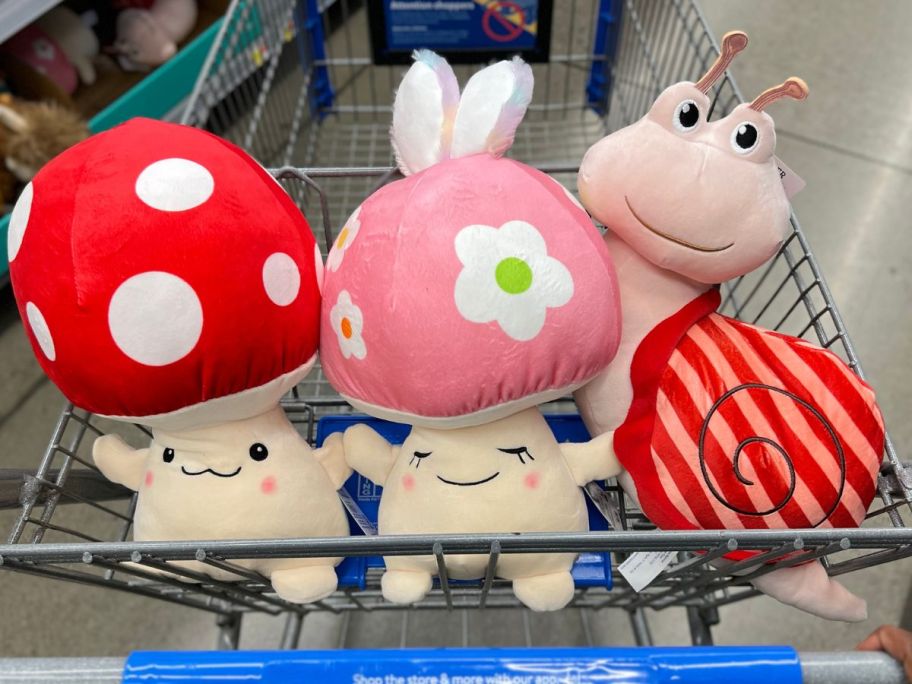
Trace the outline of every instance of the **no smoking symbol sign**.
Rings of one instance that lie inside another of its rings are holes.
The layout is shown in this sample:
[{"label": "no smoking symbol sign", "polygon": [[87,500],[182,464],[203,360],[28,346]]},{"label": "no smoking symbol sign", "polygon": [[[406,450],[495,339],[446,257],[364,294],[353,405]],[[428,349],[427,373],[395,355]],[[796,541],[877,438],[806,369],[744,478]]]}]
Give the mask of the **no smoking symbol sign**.
[{"label": "no smoking symbol sign", "polygon": [[[482,27],[486,35],[491,39],[498,42],[509,42],[517,39],[523,34],[526,16],[522,8],[514,2],[506,1],[489,3],[482,19]],[[506,17],[516,14],[516,19],[512,21]]]}]

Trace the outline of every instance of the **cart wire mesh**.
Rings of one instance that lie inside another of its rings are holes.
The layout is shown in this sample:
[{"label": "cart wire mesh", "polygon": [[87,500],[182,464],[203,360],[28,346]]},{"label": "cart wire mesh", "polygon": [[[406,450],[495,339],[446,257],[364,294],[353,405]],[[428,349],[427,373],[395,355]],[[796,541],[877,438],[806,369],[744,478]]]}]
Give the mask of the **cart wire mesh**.
[{"label": "cart wire mesh", "polygon": [[[878,485],[879,500],[860,529],[769,530],[658,532],[615,482],[606,483],[606,497],[621,519],[621,529],[589,533],[383,536],[321,539],[173,542],[129,542],[135,495],[103,479],[91,461],[93,438],[114,431],[138,446],[150,436],[145,428],[106,421],[68,404],[62,412],[36,472],[0,474],[0,520],[11,529],[0,551],[0,565],[9,570],[113,589],[207,610],[219,616],[224,644],[235,647],[240,616],[250,611],[290,615],[282,646],[294,646],[305,614],[315,611],[395,610],[399,607],[381,600],[378,568],[368,570],[363,587],[346,587],[318,604],[298,605],[277,598],[266,578],[231,561],[250,557],[367,556],[408,554],[435,555],[440,572],[439,585],[415,609],[516,607],[509,585],[493,575],[499,554],[541,552],[610,552],[616,564],[637,550],[676,551],[678,559],[638,594],[617,574],[613,589],[578,587],[571,606],[590,609],[619,608],[629,612],[638,642],[649,643],[643,608],[687,607],[694,643],[710,643],[716,608],[756,595],[749,581],[779,568],[819,558],[834,576],[912,556],[912,535],[903,522],[912,498],[912,482],[889,439]],[[392,95],[405,67],[374,65],[370,57],[366,7],[357,0],[233,0],[186,110],[185,122],[214,132],[239,144],[273,172],[308,217],[326,254],[338,225],[374,190],[397,177],[388,140]],[[534,65],[536,94],[510,154],[545,171],[573,191],[579,161],[593,141],[640,118],[667,84],[700,76],[714,60],[719,49],[693,0],[570,0],[555,11],[550,62]],[[723,312],[742,320],[812,340],[837,353],[861,376],[862,369],[833,299],[794,215],[791,233],[777,256],[760,270],[723,285]],[[351,412],[317,367],[282,403],[293,423],[313,444],[321,416]],[[445,559],[455,553],[489,555],[486,577],[476,584],[451,583]],[[743,98],[729,74],[713,88],[711,118],[724,117]],[[241,581],[220,581],[200,572],[167,564],[172,560],[192,560],[241,576]],[[720,569],[711,564],[736,549],[761,552]],[[574,411],[569,398],[546,407],[549,411]],[[454,67],[462,83],[476,66]]]}]

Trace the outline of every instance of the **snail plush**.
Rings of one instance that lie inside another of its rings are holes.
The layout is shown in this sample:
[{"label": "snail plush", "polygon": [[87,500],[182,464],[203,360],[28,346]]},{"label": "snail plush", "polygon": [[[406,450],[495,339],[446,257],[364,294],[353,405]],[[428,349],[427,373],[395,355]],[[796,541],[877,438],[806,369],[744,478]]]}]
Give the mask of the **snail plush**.
[{"label": "snail plush", "polygon": [[[618,268],[624,323],[619,354],[606,370],[574,395],[591,434],[613,434],[616,456],[626,471],[621,480],[654,524],[666,529],[855,527],[861,523],[872,500],[884,444],[884,426],[871,389],[835,355],[805,341],[749,325],[715,313],[721,297],[714,284],[750,272],[774,255],[789,232],[789,203],[774,160],[775,126],[764,108],[784,96],[803,100],[808,90],[801,79],[791,78],[717,121],[708,122],[709,90],[748,40],[742,32],[726,34],[720,58],[699,81],[674,84],[663,92],[643,119],[595,143],[583,158],[578,179],[582,203],[609,231],[605,236]],[[851,621],[865,619],[865,603],[829,577],[817,561],[780,569],[753,580],[755,587],[781,601],[826,618]]]},{"label": "snail plush", "polygon": [[[532,68],[518,59],[500,62],[473,75],[462,93],[448,63],[431,52],[419,50],[396,95],[391,136],[399,168],[406,177],[375,192],[350,216],[327,257],[320,361],[329,380],[354,407],[369,414],[414,426],[402,446],[393,446],[364,424],[347,429],[344,436],[345,457],[353,468],[383,487],[378,516],[379,534],[420,533],[581,531],[589,528],[581,485],[614,475],[609,440],[558,445],[536,405],[567,394],[598,373],[613,357],[620,328],[616,281],[610,255],[587,214],[564,188],[546,174],[502,156],[509,147],[533,93]],[[511,580],[517,598],[534,610],[563,608],[573,597],[572,553],[502,555],[495,574]],[[434,556],[389,556],[381,587],[386,600],[406,604],[421,600],[431,588],[437,566]],[[483,555],[453,555],[445,560],[451,578],[482,578],[489,560]]]},{"label": "snail plush", "polygon": [[[351,472],[344,462],[340,437],[314,452],[287,419],[277,402],[312,368],[318,348],[322,259],[307,223],[290,198],[259,164],[232,144],[198,129],[136,118],[74,146],[46,165],[24,189],[11,215],[8,240],[11,279],[22,319],[40,366],[74,404],[105,417],[148,425],[153,436],[148,447],[134,450],[114,434],[97,438],[93,448],[94,461],[105,476],[138,492],[133,528],[136,540],[169,540],[340,536],[348,534],[347,519],[336,492]],[[305,603],[325,597],[336,588],[335,558],[242,559],[236,563],[270,577],[275,591],[286,600]],[[192,560],[176,564],[225,580],[238,577]]]}]

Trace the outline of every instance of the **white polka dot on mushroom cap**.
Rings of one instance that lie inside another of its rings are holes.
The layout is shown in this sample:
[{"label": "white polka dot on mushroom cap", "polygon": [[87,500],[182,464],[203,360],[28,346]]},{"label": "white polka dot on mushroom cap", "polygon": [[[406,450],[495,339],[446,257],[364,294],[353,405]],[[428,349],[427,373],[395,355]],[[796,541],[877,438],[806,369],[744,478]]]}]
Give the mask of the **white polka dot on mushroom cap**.
[{"label": "white polka dot on mushroom cap", "polygon": [[214,188],[214,180],[212,174],[204,167],[196,162],[181,158],[168,158],[151,163],[138,176],[135,185],[135,193],[145,204],[155,209],[168,212],[186,211],[202,204],[212,195]]},{"label": "white polka dot on mushroom cap", "polygon": [[8,259],[10,263],[16,258],[22,243],[29,219],[34,194],[33,183],[28,183],[23,190],[11,213],[8,229],[7,243],[8,251]]},{"label": "white polka dot on mushroom cap", "polygon": [[124,281],[113,294],[108,309],[108,325],[114,341],[121,351],[136,362],[149,366],[163,366],[178,361],[192,351],[198,341],[202,331],[203,313],[199,298],[193,288],[184,280],[168,272],[150,271],[133,276]]},{"label": "white polka dot on mushroom cap", "polygon": [[56,360],[56,352],[55,345],[46,320],[43,314],[33,302],[27,302],[25,307],[27,320],[35,338],[44,355],[51,361]]},{"label": "white polka dot on mushroom cap", "polygon": [[319,291],[322,295],[324,276],[324,264],[321,252],[318,245],[314,244],[315,272]]},{"label": "white polka dot on mushroom cap", "polygon": [[277,252],[272,254],[265,260],[262,271],[263,284],[267,295],[272,302],[279,306],[286,306],[292,303],[297,296],[300,289],[301,279],[300,272],[294,260],[287,254],[281,252]]}]

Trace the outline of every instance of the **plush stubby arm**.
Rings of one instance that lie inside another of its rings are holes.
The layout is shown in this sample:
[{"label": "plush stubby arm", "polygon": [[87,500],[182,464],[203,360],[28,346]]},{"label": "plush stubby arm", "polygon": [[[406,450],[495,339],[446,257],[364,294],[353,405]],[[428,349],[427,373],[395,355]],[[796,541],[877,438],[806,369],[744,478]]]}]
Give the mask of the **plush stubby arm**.
[{"label": "plush stubby arm", "polygon": [[93,445],[93,460],[104,476],[110,480],[121,484],[134,491],[138,491],[143,479],[148,449],[134,449],[128,445],[118,435],[110,434],[97,438]]},{"label": "plush stubby arm", "polygon": [[337,432],[327,437],[322,447],[314,451],[314,456],[329,476],[336,490],[341,488],[352,473],[352,469],[346,461],[342,435]]},{"label": "plush stubby arm", "polygon": [[588,442],[580,443],[562,443],[560,447],[576,482],[580,487],[591,481],[606,479],[618,475],[622,470],[614,451],[613,442],[613,431],[598,436]]},{"label": "plush stubby arm", "polygon": [[360,424],[350,427],[345,431],[343,441],[346,460],[351,467],[378,485],[384,485],[388,475],[392,468],[399,451],[399,447],[391,445],[381,436],[368,426]]}]

